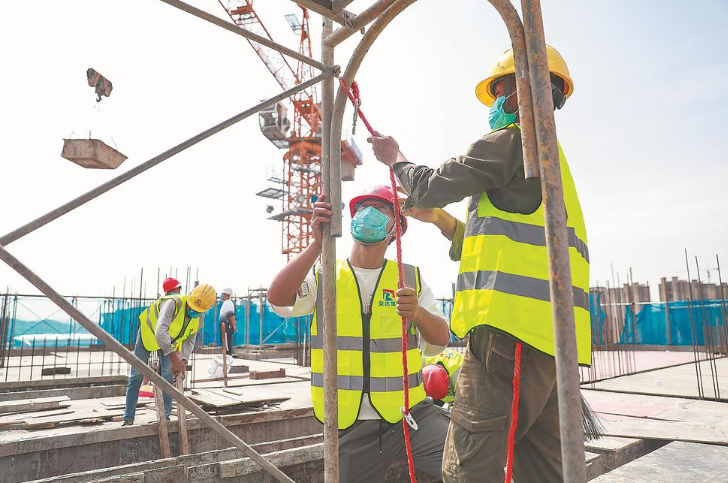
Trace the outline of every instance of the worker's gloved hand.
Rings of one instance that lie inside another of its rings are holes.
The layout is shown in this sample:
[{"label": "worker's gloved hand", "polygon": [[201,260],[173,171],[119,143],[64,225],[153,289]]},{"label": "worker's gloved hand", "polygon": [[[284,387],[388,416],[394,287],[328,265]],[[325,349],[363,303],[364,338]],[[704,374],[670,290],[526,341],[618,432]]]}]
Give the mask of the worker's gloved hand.
[{"label": "worker's gloved hand", "polygon": [[394,165],[397,161],[399,153],[400,152],[398,143],[391,136],[384,136],[377,132],[376,135],[368,138],[367,141],[372,144],[373,151],[375,156],[379,161],[388,166]]},{"label": "worker's gloved hand", "polygon": [[398,290],[396,293],[397,298],[396,303],[397,312],[400,316],[405,318],[410,321],[416,321],[420,308],[416,291],[414,288],[405,287]]}]

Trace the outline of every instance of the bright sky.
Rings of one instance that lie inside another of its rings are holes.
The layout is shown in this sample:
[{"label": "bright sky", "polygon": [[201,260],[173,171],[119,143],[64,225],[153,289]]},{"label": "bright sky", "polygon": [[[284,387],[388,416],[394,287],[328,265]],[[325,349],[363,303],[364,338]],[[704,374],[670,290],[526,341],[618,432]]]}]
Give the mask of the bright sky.
[{"label": "bright sky", "polygon": [[[716,252],[728,268],[728,224],[723,223],[728,205],[726,135],[728,124],[728,2],[713,0],[690,3],[661,0],[641,2],[620,1],[546,0],[543,5],[547,41],[563,53],[575,82],[575,93],[556,117],[559,136],[575,178],[586,218],[594,284],[611,278],[610,264],[623,280],[631,266],[636,280],[655,284],[660,276],[685,276],[683,248],[699,257],[703,278],[714,265]],[[279,91],[278,85],[244,39],[155,0],[77,0],[73,2],[38,0],[31,2],[4,2],[0,10],[0,43],[3,47],[3,74],[0,78],[0,207],[0,233],[7,232]],[[164,275],[171,267],[199,269],[200,280],[241,293],[249,286],[266,285],[286,259],[280,254],[281,224],[267,220],[266,200],[254,195],[267,186],[270,170],[282,168],[282,153],[260,134],[257,117],[251,117],[9,246],[10,251],[63,294],[107,295],[136,279],[144,266],[148,295],[154,295],[158,266]],[[395,136],[409,159],[433,167],[464,150],[487,131],[487,108],[475,100],[474,87],[509,43],[505,26],[486,0],[420,0],[396,19],[373,46],[358,76],[365,114],[379,131]],[[448,296],[458,268],[447,257],[448,244],[434,227],[414,223],[404,239],[405,260],[418,265],[437,296]],[[86,137],[89,130],[130,157],[117,171],[85,170],[59,157],[64,137]],[[257,0],[254,6],[276,40],[296,49],[297,40],[282,15],[301,12],[290,0]],[[362,125],[355,138],[366,158],[353,183],[344,184],[344,199],[371,185],[388,183],[387,170],[373,158]],[[94,95],[84,77],[89,66],[113,81],[114,93],[94,111]],[[0,287],[27,293],[36,291],[3,264],[0,268]],[[193,0],[193,4],[223,18],[224,12],[216,0]],[[337,63],[345,64],[358,35],[337,51]],[[338,255],[347,255],[352,243],[347,234],[338,243]],[[313,15],[315,46],[317,58],[320,17]],[[349,9],[358,13],[372,0],[357,0]],[[464,216],[464,202],[448,208],[454,214]]]}]

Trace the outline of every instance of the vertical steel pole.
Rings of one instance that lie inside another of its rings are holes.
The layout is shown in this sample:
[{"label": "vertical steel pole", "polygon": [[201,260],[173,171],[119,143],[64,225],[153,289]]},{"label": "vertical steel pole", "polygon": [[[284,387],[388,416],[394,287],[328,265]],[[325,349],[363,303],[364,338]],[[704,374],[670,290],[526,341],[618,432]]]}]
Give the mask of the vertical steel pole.
[{"label": "vertical steel pole", "polygon": [[259,323],[259,349],[262,350],[263,346],[263,332],[264,316],[264,312],[265,304],[263,296],[263,290],[261,286],[259,289],[259,304],[260,302],[259,311],[260,318]]},{"label": "vertical steel pole", "polygon": [[[323,316],[319,321],[323,320],[323,328],[324,366],[323,370],[324,386],[324,482],[329,483],[339,483],[338,412],[336,325],[336,293],[335,272],[336,248],[334,236],[337,216],[340,229],[341,207],[340,202],[336,206],[335,200],[341,200],[341,179],[332,177],[331,154],[331,130],[335,88],[333,77],[322,81],[322,190],[332,204],[332,225],[323,227],[322,262],[322,275],[321,279],[323,299]],[[333,31],[333,21],[324,17],[322,35],[322,62],[334,65],[334,48],[323,41]]]},{"label": "vertical steel pole", "polygon": [[564,202],[551,88],[540,0],[522,0],[522,8],[533,103],[534,119],[536,130],[545,216],[546,240],[550,275],[550,291],[554,324],[555,356],[560,425],[563,477],[566,483],[586,483],[586,471],[583,429],[581,419],[581,398],[580,394],[572,284],[568,249],[569,245],[566,226],[566,212]]}]

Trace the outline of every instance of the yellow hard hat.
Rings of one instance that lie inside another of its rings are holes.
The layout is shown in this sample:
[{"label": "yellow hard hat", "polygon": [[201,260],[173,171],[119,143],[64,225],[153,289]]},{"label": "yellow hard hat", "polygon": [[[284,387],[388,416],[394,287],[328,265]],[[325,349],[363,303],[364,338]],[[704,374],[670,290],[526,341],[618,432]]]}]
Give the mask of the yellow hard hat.
[{"label": "yellow hard hat", "polygon": [[[513,52],[512,48],[502,53],[491,70],[490,75],[476,86],[475,92],[478,99],[484,104],[491,107],[496,97],[492,94],[491,89],[493,81],[507,75],[515,73],[515,68]],[[561,78],[564,82],[564,93],[567,98],[570,97],[574,89],[572,80],[569,75],[568,66],[559,52],[553,47],[546,45],[549,70],[551,73]]]},{"label": "yellow hard hat", "polygon": [[214,304],[217,298],[215,290],[211,285],[205,284],[204,283],[195,287],[188,296],[187,300],[187,304],[194,310],[201,313],[207,312]]}]

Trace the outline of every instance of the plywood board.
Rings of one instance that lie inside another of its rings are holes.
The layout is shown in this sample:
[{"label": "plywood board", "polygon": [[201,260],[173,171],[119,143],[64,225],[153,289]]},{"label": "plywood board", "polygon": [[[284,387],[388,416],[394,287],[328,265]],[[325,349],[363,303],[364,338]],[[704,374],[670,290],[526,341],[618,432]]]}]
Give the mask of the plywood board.
[{"label": "plywood board", "polygon": [[674,482],[687,483],[724,482],[728,481],[728,447],[682,442],[672,442],[667,445],[593,480],[594,483],[623,483],[646,482]]},{"label": "plywood board", "polygon": [[227,389],[228,393],[220,389],[196,389],[192,391],[191,399],[201,405],[219,408],[241,405],[247,405],[264,403],[269,402],[279,402],[288,400],[288,397],[272,395],[270,391],[263,390],[256,388],[239,389],[240,394],[233,393],[231,389]]},{"label": "plywood board", "polygon": [[[651,371],[639,374],[618,377],[593,384],[584,384],[584,388],[621,392],[693,398],[699,398],[698,381],[695,364],[687,364],[678,366]],[[728,359],[723,358],[715,361],[715,366],[711,368],[710,361],[702,361],[699,366],[703,389],[703,393],[706,398],[714,398],[717,392],[720,392],[721,399],[728,401]],[[718,387],[714,387],[713,376],[717,372]]]},{"label": "plywood board", "polygon": [[[99,401],[105,409],[117,409],[126,407],[126,397],[115,397],[113,398],[106,398]],[[148,404],[152,402],[152,400],[148,398],[142,398],[140,397],[137,402],[136,406],[139,407]]]},{"label": "plywood board", "polygon": [[65,414],[70,414],[75,412],[75,409],[63,408],[65,409],[60,409],[31,413],[23,413],[0,417],[0,428],[5,429],[10,429],[16,427],[23,427],[25,419],[34,419],[39,420],[43,418],[47,418]]},{"label": "plywood board", "polygon": [[56,409],[69,406],[70,404],[66,403],[71,399],[67,396],[56,396],[58,397],[53,397],[29,399],[0,402],[0,413],[12,413],[31,412],[49,409]]}]

